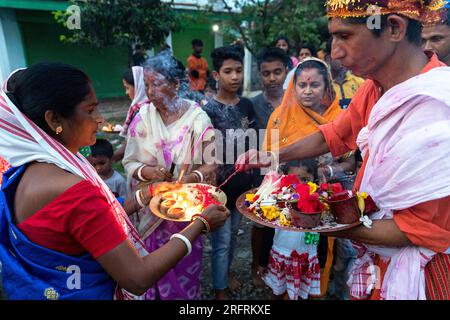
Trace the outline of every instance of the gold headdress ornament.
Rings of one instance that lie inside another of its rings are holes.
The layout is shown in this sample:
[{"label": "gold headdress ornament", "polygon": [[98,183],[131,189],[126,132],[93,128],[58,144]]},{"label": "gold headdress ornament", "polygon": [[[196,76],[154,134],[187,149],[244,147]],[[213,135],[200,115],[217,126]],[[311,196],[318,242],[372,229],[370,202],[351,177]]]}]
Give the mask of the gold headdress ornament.
[{"label": "gold headdress ornament", "polygon": [[426,24],[440,23],[443,19],[443,9],[446,3],[444,0],[327,0],[326,3],[328,17],[350,18],[367,17],[377,13],[382,15],[391,14],[399,14]]}]

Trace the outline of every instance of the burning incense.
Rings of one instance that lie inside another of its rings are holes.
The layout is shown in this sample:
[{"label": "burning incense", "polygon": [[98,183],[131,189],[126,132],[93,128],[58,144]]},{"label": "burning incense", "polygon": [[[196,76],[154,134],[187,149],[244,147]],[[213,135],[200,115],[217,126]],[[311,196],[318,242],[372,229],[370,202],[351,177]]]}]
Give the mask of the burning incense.
[{"label": "burning incense", "polygon": [[230,181],[235,175],[239,173],[239,170],[236,170],[235,172],[231,174],[228,178],[217,187],[216,186],[216,191],[218,190]]}]

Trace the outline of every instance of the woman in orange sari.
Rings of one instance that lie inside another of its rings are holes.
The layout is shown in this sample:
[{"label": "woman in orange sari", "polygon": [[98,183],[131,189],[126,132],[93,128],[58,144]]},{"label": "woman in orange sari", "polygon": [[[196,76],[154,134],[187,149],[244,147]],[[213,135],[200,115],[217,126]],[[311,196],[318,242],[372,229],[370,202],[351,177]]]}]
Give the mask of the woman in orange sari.
[{"label": "woman in orange sari", "polygon": [[[309,58],[299,64],[286,92],[281,106],[276,109],[271,116],[268,123],[265,147],[268,151],[276,151],[289,145],[302,138],[319,131],[318,127],[335,119],[342,111],[331,84],[331,78],[328,66],[325,62],[315,58]],[[287,293],[290,299],[305,299],[309,296],[323,296],[327,291],[329,275],[333,259],[333,245],[334,239],[321,238],[319,243],[319,235],[286,231],[277,229],[269,261],[268,270],[264,277],[266,284],[271,287],[276,297],[281,298]],[[309,160],[308,169],[292,163],[288,163],[289,173],[297,174],[301,180],[346,180],[349,171],[353,171],[355,166],[354,157],[348,157],[344,159],[335,159],[330,154]]]}]

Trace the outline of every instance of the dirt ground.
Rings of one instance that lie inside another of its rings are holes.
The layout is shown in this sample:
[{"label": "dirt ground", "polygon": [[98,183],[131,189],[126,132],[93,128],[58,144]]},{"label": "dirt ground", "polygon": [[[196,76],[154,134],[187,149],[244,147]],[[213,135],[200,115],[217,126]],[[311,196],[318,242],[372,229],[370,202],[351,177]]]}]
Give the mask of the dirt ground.
[{"label": "dirt ground", "polygon": [[[231,270],[233,274],[237,276],[242,285],[240,292],[230,296],[233,300],[267,300],[271,298],[271,290],[267,288],[263,289],[256,288],[253,284],[251,273],[251,264],[252,260],[251,245],[251,233],[252,223],[247,218],[243,217],[238,235],[234,259]],[[214,291],[212,287],[211,264],[211,245],[210,236],[205,237],[203,260],[204,265],[201,279],[202,289],[202,299],[207,300],[214,298]]]}]

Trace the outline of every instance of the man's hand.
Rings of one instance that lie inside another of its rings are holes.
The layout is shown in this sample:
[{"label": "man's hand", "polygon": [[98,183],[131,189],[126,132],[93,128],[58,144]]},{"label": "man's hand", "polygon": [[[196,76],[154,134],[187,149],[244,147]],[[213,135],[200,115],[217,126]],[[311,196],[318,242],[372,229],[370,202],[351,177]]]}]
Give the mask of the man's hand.
[{"label": "man's hand", "polygon": [[245,172],[255,168],[259,168],[268,167],[272,164],[272,160],[275,160],[271,153],[265,152],[259,152],[254,149],[252,149],[240,156],[237,160],[235,164],[236,171]]},{"label": "man's hand", "polygon": [[230,215],[232,213],[224,206],[211,205],[203,211],[202,215],[208,220],[211,231],[214,231],[222,227]]}]

